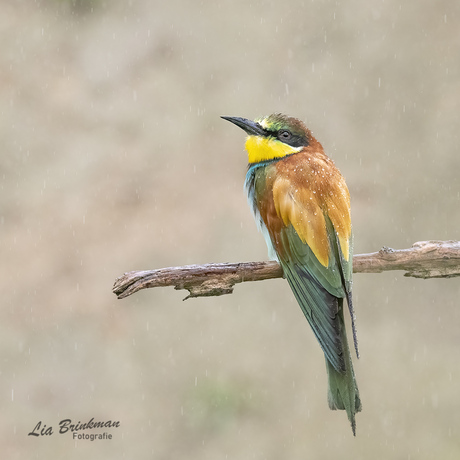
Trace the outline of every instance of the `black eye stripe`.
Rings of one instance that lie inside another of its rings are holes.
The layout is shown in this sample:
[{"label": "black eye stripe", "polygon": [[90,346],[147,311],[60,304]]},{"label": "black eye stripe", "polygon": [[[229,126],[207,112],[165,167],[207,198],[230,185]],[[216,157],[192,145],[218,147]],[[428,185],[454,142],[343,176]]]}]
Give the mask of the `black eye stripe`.
[{"label": "black eye stripe", "polygon": [[[290,131],[286,129],[275,130],[271,129],[264,129],[267,137],[272,137],[278,139],[283,142],[294,147],[307,146],[309,145],[309,141],[304,135],[300,134],[295,134]],[[286,137],[282,136],[282,133],[287,133],[290,135]]]}]

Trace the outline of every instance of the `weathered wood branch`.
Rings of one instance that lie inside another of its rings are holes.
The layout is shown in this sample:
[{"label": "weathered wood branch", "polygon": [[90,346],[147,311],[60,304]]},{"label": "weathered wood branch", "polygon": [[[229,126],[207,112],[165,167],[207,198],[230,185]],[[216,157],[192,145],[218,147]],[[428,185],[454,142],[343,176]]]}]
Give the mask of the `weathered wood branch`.
[{"label": "weathered wood branch", "polygon": [[[126,273],[116,279],[113,290],[119,299],[124,298],[142,289],[163,286],[173,286],[177,289],[187,289],[190,293],[184,300],[192,297],[209,296],[214,296],[232,293],[235,284],[248,281],[256,281],[283,277],[282,269],[276,261],[265,262],[227,263],[182,266],[142,271],[134,271]],[[377,273],[389,270],[406,270],[405,276],[420,278],[447,278],[460,276],[460,241],[424,241],[415,243],[409,249],[395,250],[385,247],[375,253],[355,255],[353,261],[353,272],[358,273]]]}]

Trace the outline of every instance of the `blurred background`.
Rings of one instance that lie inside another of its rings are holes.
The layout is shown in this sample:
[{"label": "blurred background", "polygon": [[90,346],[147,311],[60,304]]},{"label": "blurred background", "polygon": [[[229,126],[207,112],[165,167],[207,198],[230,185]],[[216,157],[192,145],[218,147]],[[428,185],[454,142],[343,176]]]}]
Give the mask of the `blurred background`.
[{"label": "blurred background", "polygon": [[[124,272],[195,263],[267,260],[265,242],[256,229],[243,190],[246,162],[243,132],[218,117],[222,115],[252,118],[278,111],[303,119],[345,176],[351,193],[356,253],[374,252],[385,246],[403,249],[422,239],[460,239],[459,133],[460,129],[460,3],[449,1],[264,1],[220,0],[213,2],[122,0],[2,0],[0,7],[0,137],[0,236],[1,272],[0,439],[2,455],[11,459],[52,458],[227,459],[333,458],[458,459],[460,454],[460,279],[420,280],[405,278],[401,272],[355,275],[354,291],[361,359],[354,364],[364,409],[357,417],[357,435],[354,439],[345,413],[328,410],[324,358],[285,281],[277,280],[238,285],[233,295],[182,301],[186,293],[167,288],[144,291],[119,301],[111,291],[114,280]],[[91,419],[121,421],[110,441],[73,441],[70,435],[57,435],[57,422],[66,418],[84,423]],[[40,420],[56,434],[39,438],[27,435]]]}]

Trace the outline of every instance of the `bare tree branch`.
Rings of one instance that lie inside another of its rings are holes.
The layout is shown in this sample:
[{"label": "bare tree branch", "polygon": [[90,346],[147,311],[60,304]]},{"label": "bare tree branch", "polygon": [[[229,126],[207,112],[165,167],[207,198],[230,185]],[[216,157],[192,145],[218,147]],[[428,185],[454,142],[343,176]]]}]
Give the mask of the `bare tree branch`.
[{"label": "bare tree branch", "polygon": [[[276,261],[266,262],[224,263],[173,267],[154,270],[128,272],[116,279],[113,290],[119,299],[124,298],[142,289],[163,286],[173,286],[177,289],[187,289],[190,293],[184,300],[192,297],[209,296],[214,296],[232,293],[234,284],[249,281],[255,281],[283,277],[282,269]],[[385,247],[375,253],[355,255],[353,261],[353,272],[358,273],[377,273],[389,270],[406,270],[405,276],[420,278],[447,278],[460,276],[460,241],[424,241],[415,243],[410,249],[395,250]]]}]

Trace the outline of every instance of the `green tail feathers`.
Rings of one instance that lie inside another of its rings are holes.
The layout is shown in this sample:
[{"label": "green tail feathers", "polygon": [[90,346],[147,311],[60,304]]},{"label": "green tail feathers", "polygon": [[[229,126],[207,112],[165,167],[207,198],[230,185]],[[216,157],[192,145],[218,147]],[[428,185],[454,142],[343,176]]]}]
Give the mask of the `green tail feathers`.
[{"label": "green tail feathers", "polygon": [[341,339],[343,347],[345,368],[345,372],[338,372],[326,358],[326,363],[328,378],[328,401],[330,409],[335,410],[345,410],[352,427],[353,434],[356,436],[356,429],[355,414],[361,410],[361,403],[353,369],[351,357],[347,342],[346,332],[343,317],[343,309],[339,314],[340,318],[341,332]]}]

